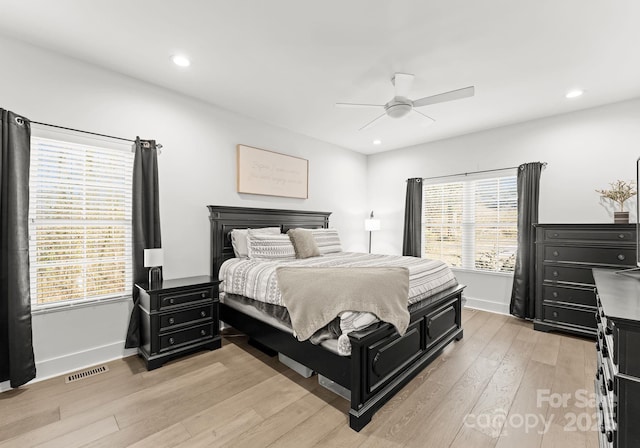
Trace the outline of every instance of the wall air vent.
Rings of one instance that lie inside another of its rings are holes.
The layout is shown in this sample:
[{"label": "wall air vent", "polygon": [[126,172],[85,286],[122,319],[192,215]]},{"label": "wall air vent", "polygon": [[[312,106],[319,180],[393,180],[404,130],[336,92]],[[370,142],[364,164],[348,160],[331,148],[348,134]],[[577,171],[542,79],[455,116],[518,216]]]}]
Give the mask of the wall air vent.
[{"label": "wall air vent", "polygon": [[65,379],[65,383],[69,383],[81,380],[90,377],[103,373],[110,371],[107,365],[103,365],[68,375]]}]

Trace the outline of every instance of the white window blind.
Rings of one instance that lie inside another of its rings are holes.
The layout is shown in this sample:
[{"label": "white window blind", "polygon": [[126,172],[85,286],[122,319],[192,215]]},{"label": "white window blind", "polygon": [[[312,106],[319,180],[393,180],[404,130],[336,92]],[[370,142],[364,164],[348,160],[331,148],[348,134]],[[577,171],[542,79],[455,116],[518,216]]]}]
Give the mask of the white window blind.
[{"label": "white window blind", "polygon": [[99,299],[126,295],[130,292],[132,280],[131,241],[131,198],[133,153],[122,149],[91,146],[33,137],[31,146],[29,229],[30,243],[30,268],[32,303],[35,307],[61,302]]},{"label": "white window blind", "polygon": [[501,272],[512,272],[515,265],[515,254],[517,246],[517,193],[516,176],[497,177],[435,184],[424,183],[423,188],[423,257],[441,259],[452,266],[475,270]]}]

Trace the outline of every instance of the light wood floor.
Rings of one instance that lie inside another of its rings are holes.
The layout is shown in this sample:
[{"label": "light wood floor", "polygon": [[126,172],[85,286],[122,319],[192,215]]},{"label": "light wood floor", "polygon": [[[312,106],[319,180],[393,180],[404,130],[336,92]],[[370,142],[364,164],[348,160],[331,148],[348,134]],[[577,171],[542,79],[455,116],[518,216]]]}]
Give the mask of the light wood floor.
[{"label": "light wood floor", "polygon": [[[247,345],[243,337],[227,338],[220,350],[205,352],[170,363],[152,372],[147,372],[138,358],[133,357],[109,363],[110,372],[66,385],[63,378],[56,378],[0,394],[0,447],[125,447],[314,447],[518,447],[597,447],[593,402],[584,409],[581,391],[592,392],[596,358],[594,344],[587,340],[533,331],[529,323],[510,317],[472,310],[464,310],[464,339],[449,346],[444,353],[379,411],[369,425],[359,434],[349,429],[347,416],[348,402],[318,386],[316,377],[306,379]],[[558,400],[538,400],[550,394],[566,394],[569,398],[565,406]],[[552,421],[546,432],[541,421]]]}]

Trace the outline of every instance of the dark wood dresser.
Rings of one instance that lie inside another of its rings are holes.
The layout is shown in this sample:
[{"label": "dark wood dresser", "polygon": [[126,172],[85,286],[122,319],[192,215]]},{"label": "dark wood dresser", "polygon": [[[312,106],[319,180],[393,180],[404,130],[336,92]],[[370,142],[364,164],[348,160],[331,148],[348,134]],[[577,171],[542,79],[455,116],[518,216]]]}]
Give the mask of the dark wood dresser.
[{"label": "dark wood dresser", "polygon": [[632,272],[633,278],[607,270],[595,269],[594,274],[597,290],[597,318],[598,339],[596,343],[598,362],[595,385],[600,439],[600,447],[625,448],[636,448],[640,446],[640,271]]},{"label": "dark wood dresser", "polygon": [[558,330],[584,336],[596,337],[596,323],[595,319],[596,301],[594,290],[595,284],[591,268],[606,267],[621,269],[636,266],[636,234],[635,225],[617,224],[536,224],[536,235],[535,298],[536,304],[535,329],[545,331]]},{"label": "dark wood dresser", "polygon": [[219,334],[218,287],[220,282],[208,276],[201,276],[161,281],[162,284],[154,288],[149,288],[148,284],[135,284],[140,293],[141,329],[141,342],[139,353],[145,361],[149,371],[161,366],[169,360],[203,349],[213,350],[221,347],[221,338]]}]

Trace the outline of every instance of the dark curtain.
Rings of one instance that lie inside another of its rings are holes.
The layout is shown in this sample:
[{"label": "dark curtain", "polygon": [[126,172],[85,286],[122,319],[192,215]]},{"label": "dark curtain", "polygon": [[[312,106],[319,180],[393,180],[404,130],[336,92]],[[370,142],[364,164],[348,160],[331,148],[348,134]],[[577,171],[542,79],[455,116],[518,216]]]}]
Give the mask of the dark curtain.
[{"label": "dark curtain", "polygon": [[[156,140],[141,140],[137,137],[134,146],[135,154],[133,172],[132,224],[133,228],[132,236],[133,260],[133,277],[134,283],[145,283],[148,277],[147,270],[143,265],[144,249],[161,248],[161,239],[159,209],[159,195]],[[133,348],[140,346],[140,314],[138,306],[139,301],[137,288],[133,284],[133,306],[126,339],[125,348]]]},{"label": "dark curtain", "polygon": [[421,235],[422,231],[421,226],[422,198],[422,178],[412,178],[407,180],[403,240],[403,255],[421,257]]},{"label": "dark curtain", "polygon": [[1,156],[0,161],[0,242],[1,246],[0,263],[0,381],[9,380],[12,388],[19,387],[34,378],[36,374],[32,341],[31,306],[29,266],[28,218],[29,204],[30,129],[30,121],[4,109],[0,109],[1,118],[0,131]]},{"label": "dark curtain", "polygon": [[533,224],[538,222],[539,189],[540,179],[543,164],[538,162],[524,164],[519,166],[517,178],[518,211],[518,243],[514,273],[514,278],[510,306],[510,313],[515,316],[528,319],[535,317],[535,299],[534,295],[535,271],[535,231]]}]

